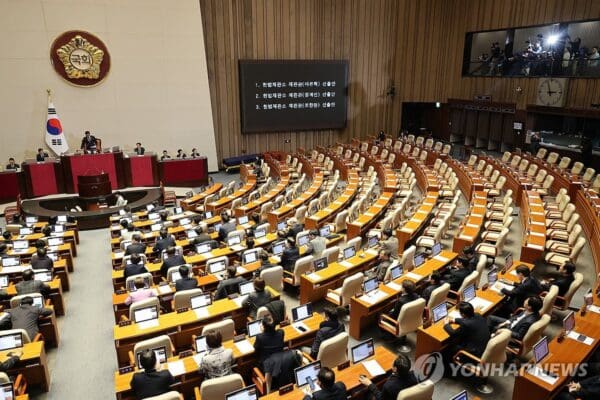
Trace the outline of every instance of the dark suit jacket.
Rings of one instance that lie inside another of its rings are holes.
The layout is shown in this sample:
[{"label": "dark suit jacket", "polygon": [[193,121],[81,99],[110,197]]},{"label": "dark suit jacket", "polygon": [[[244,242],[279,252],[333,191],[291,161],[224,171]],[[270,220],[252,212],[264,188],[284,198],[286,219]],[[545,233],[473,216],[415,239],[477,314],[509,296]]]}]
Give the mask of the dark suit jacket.
[{"label": "dark suit jacket", "polygon": [[583,400],[597,400],[600,396],[600,375],[585,378],[579,382],[581,386],[581,390],[570,393],[573,397],[582,399]]},{"label": "dark suit jacket", "polygon": [[471,272],[468,268],[457,268],[459,269],[454,269],[450,271],[444,275],[444,280],[450,284],[450,289],[454,291],[458,290],[462,284],[464,280]]},{"label": "dark suit jacket", "polygon": [[130,276],[131,276],[148,272],[144,265],[140,264],[127,264],[124,270],[124,278],[126,279]]},{"label": "dark suit jacket", "polygon": [[137,399],[142,399],[162,394],[170,391],[170,385],[174,383],[174,378],[168,370],[159,371],[141,372],[135,373],[130,383],[130,385]]},{"label": "dark suit jacket", "polygon": [[411,370],[407,375],[401,377],[395,374],[391,374],[380,391],[375,384],[369,385],[368,389],[371,395],[370,398],[377,400],[396,400],[399,392],[414,385],[418,384],[418,380]]},{"label": "dark suit jacket", "polygon": [[215,297],[215,300],[226,298],[229,294],[238,293],[239,288],[239,284],[247,281],[242,276],[238,276],[233,278],[223,280],[218,284]]},{"label": "dark suit jacket", "polygon": [[458,347],[478,357],[482,355],[490,338],[490,335],[486,319],[481,316],[476,314],[471,318],[457,318],[455,322],[459,325],[456,329],[451,326],[451,324],[446,324],[443,329],[449,334],[451,338],[457,342]]},{"label": "dark suit jacket", "polygon": [[227,235],[231,232],[236,230],[236,226],[233,222],[229,222],[224,224],[219,228],[218,235],[220,241],[226,241],[227,237]]},{"label": "dark suit jacket", "polygon": [[193,244],[195,245],[199,244],[212,240],[211,236],[207,233],[202,233],[193,239]]},{"label": "dark suit jacket", "polygon": [[144,254],[146,250],[146,245],[142,243],[133,243],[128,246],[127,247],[125,251],[125,255],[140,254]]},{"label": "dark suit jacket", "polygon": [[41,293],[43,296],[47,296],[50,292],[50,287],[45,283],[41,281],[37,280],[31,280],[29,281],[21,281],[15,285],[16,289],[18,295],[21,295],[33,293]]},{"label": "dark suit jacket", "polygon": [[284,345],[284,330],[278,329],[274,332],[265,332],[258,334],[255,338],[254,348],[260,365],[262,366],[264,361],[270,356],[275,353],[283,351]]},{"label": "dark suit jacket", "polygon": [[404,294],[399,297],[398,300],[393,308],[390,312],[390,316],[395,319],[397,318],[403,306],[415,300],[419,299],[419,295],[415,293],[411,294]]},{"label": "dark suit jacket", "polygon": [[289,248],[285,248],[281,256],[281,265],[285,270],[289,272],[293,272],[295,263],[300,257],[299,250],[297,247],[293,247]]},{"label": "dark suit jacket", "polygon": [[295,240],[297,234],[303,231],[303,226],[300,224],[296,224],[292,226],[288,229],[288,231],[285,237],[290,237],[294,239]]},{"label": "dark suit jacket", "polygon": [[184,278],[180,279],[175,282],[176,290],[177,291],[185,290],[194,289],[198,287],[198,281],[194,278],[193,278],[187,277],[189,278]]},{"label": "dark suit jacket", "polygon": [[316,334],[315,338],[311,347],[311,358],[317,359],[318,352],[321,344],[323,341],[333,337],[340,333],[344,332],[345,328],[344,324],[337,321],[323,321],[320,325],[319,329]]},{"label": "dark suit jacket", "polygon": [[153,249],[154,252],[160,252],[167,249],[168,247],[175,246],[175,241],[170,235],[165,238],[159,239],[154,246]]},{"label": "dark suit jacket", "polygon": [[175,255],[170,257],[163,261],[163,262],[160,269],[161,276],[165,277],[166,279],[167,275],[168,269],[175,266],[179,266],[185,264],[186,262],[183,256],[177,254]]},{"label": "dark suit jacket", "polygon": [[558,286],[559,292],[558,290],[558,295],[560,296],[564,296],[568,290],[571,284],[574,280],[574,276],[572,275],[567,275],[565,276],[561,276],[556,279],[550,283],[550,285],[554,285]]},{"label": "dark suit jacket", "polygon": [[337,382],[329,389],[324,389],[317,391],[312,394],[312,397],[307,395],[302,400],[310,400],[311,398],[315,400],[347,400],[346,388],[343,382]]},{"label": "dark suit jacket", "polygon": [[251,293],[244,302],[243,306],[248,309],[249,314],[252,318],[256,318],[257,309],[264,306],[271,301],[271,293],[267,290],[262,290],[264,291]]},{"label": "dark suit jacket", "polygon": [[444,283],[440,282],[439,284],[435,284],[433,283],[424,288],[421,296],[422,297],[428,302],[430,298],[433,291],[438,288]]},{"label": "dark suit jacket", "polygon": [[539,281],[535,277],[529,276],[531,277],[526,278],[523,282],[515,287],[511,290],[506,289],[502,289],[502,293],[510,297],[512,302],[512,307],[515,308],[520,307],[528,297],[540,294],[543,289]]},{"label": "dark suit jacket", "polygon": [[144,155],[145,151],[145,149],[143,146],[139,148],[134,148],[134,152],[139,155]]},{"label": "dark suit jacket", "polygon": [[[512,334],[512,338],[519,340],[522,340],[531,326],[540,319],[540,315],[537,313],[533,313],[526,316],[518,322],[515,326],[511,328]],[[519,318],[520,314],[510,318],[511,323]]]},{"label": "dark suit jacket", "polygon": [[41,258],[36,256],[36,257],[31,259],[31,265],[33,269],[41,269],[52,270],[53,268],[53,261],[50,257],[46,256],[45,256]]},{"label": "dark suit jacket", "polygon": [[10,317],[13,329],[23,329],[28,333],[30,340],[34,339],[35,335],[39,332],[38,323],[39,318],[51,315],[52,309],[40,308],[30,305],[20,305],[20,306],[6,310]]}]

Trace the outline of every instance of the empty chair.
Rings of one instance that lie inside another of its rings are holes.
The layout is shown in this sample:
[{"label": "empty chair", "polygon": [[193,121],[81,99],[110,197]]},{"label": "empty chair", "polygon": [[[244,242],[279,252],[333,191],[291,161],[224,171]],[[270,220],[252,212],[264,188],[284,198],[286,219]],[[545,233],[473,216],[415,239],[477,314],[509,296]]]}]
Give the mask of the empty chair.
[{"label": "empty chair", "polygon": [[415,144],[417,146],[423,146],[424,141],[424,137],[420,136],[419,135],[416,139]]},{"label": "empty chair", "polygon": [[345,210],[337,214],[334,223],[335,227],[335,231],[339,233],[346,231],[347,227],[348,210]]},{"label": "empty chair", "polygon": [[544,159],[547,153],[547,149],[545,148],[539,148],[537,152],[536,157],[542,160]]},{"label": "empty chair", "polygon": [[505,228],[504,227],[496,239],[495,243],[482,242],[476,246],[475,250],[477,253],[485,255],[491,258],[493,262],[497,256],[501,255],[503,251],[505,241],[508,234],[509,229]]},{"label": "empty chair", "polygon": [[584,165],[582,162],[575,162],[572,167],[570,173],[573,175],[579,175],[583,169]]},{"label": "empty chair", "polygon": [[562,170],[563,170],[567,169],[571,162],[571,158],[569,157],[562,157],[558,165],[558,168]]},{"label": "empty chair", "polygon": [[[320,344],[316,360],[320,360],[322,366],[332,368],[334,368],[348,360],[347,355],[348,351],[347,351],[349,336],[347,332],[342,332],[330,338],[325,340]],[[308,355],[304,354],[304,356],[312,360]]]},{"label": "empty chair", "polygon": [[526,172],[527,177],[532,178],[534,178],[538,170],[538,165],[534,163],[530,163],[529,167],[527,170],[527,174]]},{"label": "empty chair", "polygon": [[[422,318],[426,303],[424,299],[420,298],[404,305],[401,309],[397,319],[394,319],[384,313],[380,314],[379,323],[379,327],[384,330],[397,337],[404,338],[407,334],[415,332],[422,326],[423,322],[423,318]],[[401,352],[406,352],[410,351],[410,347],[403,345],[400,349]]]},{"label": "empty chair", "polygon": [[194,289],[176,291],[173,298],[173,309],[178,310],[184,308],[191,308],[191,298],[198,295],[203,294],[202,289],[198,288]]},{"label": "empty chair", "polygon": [[222,377],[203,380],[199,391],[199,397],[206,400],[219,399],[224,399],[226,394],[235,391],[244,387],[244,381],[241,375],[236,373]]},{"label": "empty chair", "polygon": [[520,161],[521,161],[521,157],[519,155],[515,155],[512,159],[509,165],[512,169],[516,169],[517,168]]},{"label": "empty chair", "polygon": [[358,252],[360,249],[361,244],[362,240],[362,237],[358,236],[360,237],[356,237],[350,240],[346,243],[346,247],[354,246],[356,252]]},{"label": "empty chair", "polygon": [[159,395],[145,398],[145,400],[183,400],[183,397],[179,392],[175,391],[170,391]]},{"label": "empty chair", "polygon": [[323,258],[327,258],[328,262],[328,263],[332,263],[337,262],[337,261],[339,257],[339,247],[337,246],[333,246],[329,248],[327,248],[322,252],[321,257]]},{"label": "empty chair", "polygon": [[449,155],[450,154],[451,146],[450,144],[447,144],[443,146],[442,150],[442,154],[447,155]]},{"label": "empty chair", "polygon": [[220,332],[222,337],[223,342],[233,339],[235,335],[235,324],[233,320],[229,318],[223,320],[212,323],[206,325],[202,328],[201,335],[205,335],[209,330],[214,330]]},{"label": "empty chair", "polygon": [[525,173],[529,164],[529,161],[526,159],[522,159],[518,166],[517,171],[521,174]]},{"label": "empty chair", "polygon": [[543,196],[548,194],[550,191],[551,186],[555,179],[553,175],[547,175],[543,182],[541,186],[536,186],[534,183],[533,189],[539,193]]},{"label": "empty chair", "polygon": [[541,315],[546,315],[546,314],[551,316],[552,312],[559,290],[558,286],[554,285],[551,285],[548,291],[544,293],[542,293],[543,303],[539,313]]},{"label": "empty chair", "polygon": [[293,272],[284,271],[284,282],[285,282],[293,286],[300,286],[301,276],[311,270],[313,266],[314,257],[312,255],[308,255],[300,258],[296,261],[294,267]]},{"label": "empty chair", "polygon": [[443,145],[443,143],[438,141],[439,142],[436,142],[433,149],[434,149],[434,151],[438,152],[442,151]]},{"label": "empty chair", "polygon": [[307,207],[305,206],[301,206],[296,210],[295,217],[298,222],[298,223],[303,224],[305,223],[305,219],[307,211]]},{"label": "empty chair", "polygon": [[262,270],[260,273],[260,277],[264,280],[266,285],[279,292],[283,291],[283,278],[284,272],[283,267],[279,266],[275,266]]},{"label": "empty chair", "polygon": [[434,140],[432,138],[428,138],[425,142],[424,148],[425,147],[427,149],[431,149],[433,148]]},{"label": "empty chair", "polygon": [[559,154],[555,152],[551,152],[548,156],[547,160],[545,161],[550,165],[555,165],[558,160]]},{"label": "empty chair", "polygon": [[361,292],[364,277],[361,271],[355,274],[345,278],[343,282],[342,287],[334,290],[328,289],[328,291],[325,299],[330,302],[338,306],[346,306],[350,304],[350,299],[354,296]]},{"label": "empty chair", "polygon": [[403,270],[406,272],[412,271],[413,270],[415,265],[414,262],[414,258],[416,251],[416,246],[412,245],[403,252],[401,256],[400,261],[399,263],[403,266]]},{"label": "empty chair", "polygon": [[434,390],[434,382],[430,380],[426,380],[413,386],[402,390],[398,393],[397,400],[431,400],[433,396]]},{"label": "empty chair", "polygon": [[586,239],[582,237],[579,237],[576,242],[569,254],[563,254],[555,252],[549,252],[543,257],[547,263],[560,266],[564,264],[569,261],[573,263],[576,263],[578,257],[586,242]]},{"label": "empty chair", "polygon": [[581,225],[575,224],[572,230],[568,234],[567,240],[552,239],[546,241],[546,248],[547,250],[559,253],[568,254],[573,246],[575,246],[576,242],[581,235],[582,231]]},{"label": "empty chair", "polygon": [[503,163],[508,163],[512,155],[510,152],[506,151],[502,154],[501,160]]},{"label": "empty chair", "polygon": [[595,174],[595,169],[593,168],[587,168],[584,173],[582,177],[582,182],[583,180],[584,184],[589,184],[592,180]]}]

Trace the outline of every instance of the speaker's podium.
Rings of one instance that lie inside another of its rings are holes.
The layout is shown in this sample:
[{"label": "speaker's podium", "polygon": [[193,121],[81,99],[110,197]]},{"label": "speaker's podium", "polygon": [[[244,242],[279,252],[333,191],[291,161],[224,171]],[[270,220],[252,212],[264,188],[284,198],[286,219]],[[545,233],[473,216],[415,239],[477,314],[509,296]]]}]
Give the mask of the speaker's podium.
[{"label": "speaker's podium", "polygon": [[78,191],[80,199],[85,205],[88,211],[99,209],[102,205],[106,206],[106,200],[112,193],[110,178],[108,173],[95,173],[97,174],[81,175],[77,176]]}]

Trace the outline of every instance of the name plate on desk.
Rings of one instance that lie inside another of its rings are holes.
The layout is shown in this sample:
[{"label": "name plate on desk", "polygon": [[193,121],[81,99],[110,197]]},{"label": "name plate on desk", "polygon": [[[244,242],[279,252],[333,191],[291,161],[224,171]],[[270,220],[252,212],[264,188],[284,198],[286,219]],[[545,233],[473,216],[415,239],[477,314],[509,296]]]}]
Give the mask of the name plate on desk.
[{"label": "name plate on desk", "polygon": [[160,326],[159,325],[159,323],[158,319],[155,319],[151,320],[145,321],[138,323],[137,322],[137,326],[140,328],[138,329],[147,329]]}]

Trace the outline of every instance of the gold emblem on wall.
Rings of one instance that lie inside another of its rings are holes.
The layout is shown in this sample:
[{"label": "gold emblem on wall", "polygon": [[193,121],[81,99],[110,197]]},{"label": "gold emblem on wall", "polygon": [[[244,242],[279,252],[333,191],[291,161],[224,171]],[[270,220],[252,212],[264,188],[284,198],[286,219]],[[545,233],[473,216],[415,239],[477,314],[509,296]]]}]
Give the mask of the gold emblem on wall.
[{"label": "gold emblem on wall", "polygon": [[55,71],[66,80],[71,83],[80,86],[92,86],[96,85],[102,81],[110,69],[110,56],[103,42],[95,36],[87,32],[79,31],[70,31],[64,33],[55,40],[51,49],[51,58]]}]

